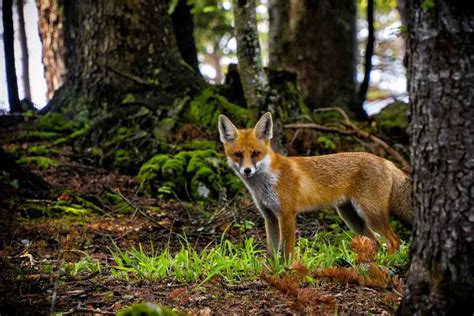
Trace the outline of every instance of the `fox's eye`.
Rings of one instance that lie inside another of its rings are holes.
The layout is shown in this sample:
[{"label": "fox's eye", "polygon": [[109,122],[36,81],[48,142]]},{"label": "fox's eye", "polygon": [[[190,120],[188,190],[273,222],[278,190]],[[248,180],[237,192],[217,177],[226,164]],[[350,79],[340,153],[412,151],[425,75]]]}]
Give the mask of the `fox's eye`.
[{"label": "fox's eye", "polygon": [[251,155],[253,159],[254,158],[255,158],[259,156],[261,152],[257,151],[253,151]]},{"label": "fox's eye", "polygon": [[243,157],[243,153],[241,152],[236,152],[235,151],[234,156],[238,158],[242,158]]}]

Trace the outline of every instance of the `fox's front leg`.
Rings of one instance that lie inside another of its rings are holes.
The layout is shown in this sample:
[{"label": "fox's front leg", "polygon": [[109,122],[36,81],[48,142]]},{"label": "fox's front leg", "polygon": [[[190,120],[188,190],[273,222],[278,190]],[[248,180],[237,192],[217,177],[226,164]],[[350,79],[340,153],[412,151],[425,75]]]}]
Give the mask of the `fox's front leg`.
[{"label": "fox's front leg", "polygon": [[265,221],[266,236],[267,244],[267,253],[269,258],[274,258],[278,254],[280,246],[280,235],[279,224],[278,219],[274,212],[266,208],[262,208],[262,213],[264,217]]},{"label": "fox's front leg", "polygon": [[292,257],[295,245],[295,240],[296,218],[296,213],[291,211],[286,211],[282,210],[279,218],[280,238],[283,258],[287,263],[291,257]]}]

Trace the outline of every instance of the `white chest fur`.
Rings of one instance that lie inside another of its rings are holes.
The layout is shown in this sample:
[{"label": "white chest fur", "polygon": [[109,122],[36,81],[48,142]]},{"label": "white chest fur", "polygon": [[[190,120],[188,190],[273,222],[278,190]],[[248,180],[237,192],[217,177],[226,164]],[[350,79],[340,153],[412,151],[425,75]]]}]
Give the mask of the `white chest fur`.
[{"label": "white chest fur", "polygon": [[275,189],[279,177],[278,173],[273,172],[270,170],[271,160],[269,156],[265,156],[264,158],[256,163],[256,173],[251,177],[244,177],[240,174],[238,166],[236,166],[234,162],[229,159],[228,163],[245,184],[252,196],[255,202],[260,209],[265,208],[269,209],[277,215],[280,211],[280,203],[277,195]]}]

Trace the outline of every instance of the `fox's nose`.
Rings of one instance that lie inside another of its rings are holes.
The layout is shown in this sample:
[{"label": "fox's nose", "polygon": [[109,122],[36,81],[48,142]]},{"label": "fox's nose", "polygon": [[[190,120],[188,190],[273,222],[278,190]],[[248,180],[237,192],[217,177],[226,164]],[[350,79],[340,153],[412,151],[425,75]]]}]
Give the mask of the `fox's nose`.
[{"label": "fox's nose", "polygon": [[250,174],[252,170],[249,168],[245,168],[244,171],[245,174],[248,175]]}]

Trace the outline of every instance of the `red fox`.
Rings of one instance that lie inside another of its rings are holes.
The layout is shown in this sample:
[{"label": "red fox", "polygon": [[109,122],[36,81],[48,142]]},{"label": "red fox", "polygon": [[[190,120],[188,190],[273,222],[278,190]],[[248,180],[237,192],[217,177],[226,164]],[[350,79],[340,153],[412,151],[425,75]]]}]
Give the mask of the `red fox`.
[{"label": "red fox", "polygon": [[253,199],[264,218],[267,238],[267,252],[271,257],[280,252],[287,261],[294,251],[296,217],[299,212],[335,207],[339,215],[354,232],[369,237],[379,247],[374,231],[381,234],[387,243],[388,252],[392,253],[399,249],[400,242],[389,223],[389,214],[394,215],[403,222],[410,225],[413,219],[413,213],[411,203],[411,179],[391,162],[375,155],[361,152],[348,152],[310,157],[286,157],[274,152],[270,144],[273,134],[273,123],[271,113],[267,112],[260,119],[253,129],[237,129],[226,116],[220,114],[218,124],[220,136],[229,165],[241,179],[251,193]]}]

